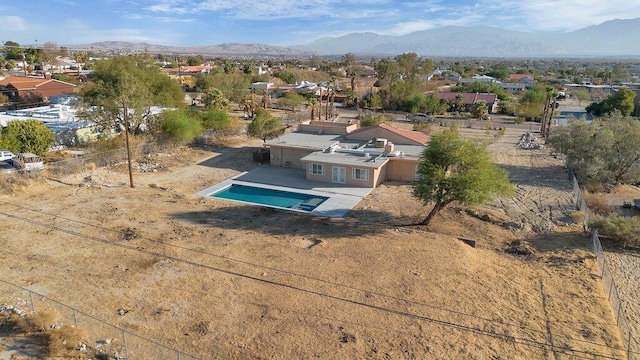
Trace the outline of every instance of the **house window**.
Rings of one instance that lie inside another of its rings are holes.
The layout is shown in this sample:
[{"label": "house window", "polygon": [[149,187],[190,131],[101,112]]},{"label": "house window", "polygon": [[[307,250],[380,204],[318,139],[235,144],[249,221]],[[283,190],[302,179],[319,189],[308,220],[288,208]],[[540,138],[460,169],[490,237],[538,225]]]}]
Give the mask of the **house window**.
[{"label": "house window", "polygon": [[369,180],[369,171],[366,169],[362,169],[354,168],[352,172],[352,178],[356,180],[361,180],[365,181]]},{"label": "house window", "polygon": [[324,175],[325,173],[325,169],[323,164],[318,164],[313,163],[309,164],[309,172],[310,174],[319,175]]}]

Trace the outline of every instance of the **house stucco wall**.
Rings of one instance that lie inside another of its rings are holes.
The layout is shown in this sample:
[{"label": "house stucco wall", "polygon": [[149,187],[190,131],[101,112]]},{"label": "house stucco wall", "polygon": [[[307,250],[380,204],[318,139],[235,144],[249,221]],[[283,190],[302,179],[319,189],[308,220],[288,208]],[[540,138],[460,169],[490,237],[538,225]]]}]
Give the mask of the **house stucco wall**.
[{"label": "house stucco wall", "polygon": [[330,123],[318,121],[311,121],[306,124],[299,124],[298,131],[307,132],[314,132],[322,134],[328,134],[345,135],[358,128],[357,124],[348,124]]},{"label": "house stucco wall", "polygon": [[393,181],[410,182],[415,180],[416,167],[419,163],[417,160],[407,159],[392,158],[387,164],[386,179],[384,180]]},{"label": "house stucco wall", "polygon": [[[344,167],[346,171],[345,184],[362,187],[370,187],[372,188],[378,185],[383,180],[381,177],[381,168],[364,168],[356,166],[351,166],[339,164],[312,162],[314,163],[324,165],[325,170],[324,175],[311,174],[309,167],[311,162],[306,162],[305,167],[307,180],[326,182],[332,183],[332,166]],[[369,171],[369,176],[368,180],[359,180],[353,178],[353,168],[365,169]],[[382,169],[384,169],[383,165]]]},{"label": "house stucco wall", "polygon": [[308,149],[286,148],[278,146],[270,145],[270,165],[274,166],[296,168],[301,168],[302,166],[301,158],[308,155],[318,150]]}]

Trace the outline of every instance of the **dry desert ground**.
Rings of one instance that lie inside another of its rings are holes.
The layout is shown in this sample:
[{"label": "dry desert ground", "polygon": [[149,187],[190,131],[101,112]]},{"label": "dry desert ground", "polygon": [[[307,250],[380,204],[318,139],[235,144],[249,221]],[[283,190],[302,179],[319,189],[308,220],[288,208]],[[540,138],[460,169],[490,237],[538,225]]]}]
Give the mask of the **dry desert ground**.
[{"label": "dry desert ground", "polygon": [[[203,359],[618,359],[625,356],[586,235],[571,217],[575,208],[569,179],[561,161],[546,149],[520,149],[515,146],[522,133],[512,129],[500,138],[481,130],[464,130],[467,136],[486,137],[496,162],[507,169],[517,189],[514,199],[500,199],[470,210],[454,205],[442,212],[428,228],[410,225],[425,217],[427,209],[411,195],[410,184],[388,183],[378,187],[342,219],[329,219],[194,196],[196,192],[253,167],[250,146],[260,146],[261,141],[243,139],[212,149],[181,147],[170,152],[153,154],[153,162],[162,165],[158,172],[135,173],[136,188],[128,188],[125,167],[95,169],[61,177],[43,175],[12,194],[0,195],[0,279],[20,286],[178,351]],[[83,318],[78,323],[88,331],[86,357],[95,347],[122,356],[123,339],[115,332]],[[129,336],[127,354],[131,359],[178,358],[173,351],[150,348]],[[0,283],[0,303],[29,308],[29,294]],[[72,323],[72,316],[59,309],[59,322]],[[36,296],[39,309],[52,306]],[[476,239],[475,248],[457,238]],[[512,254],[507,249],[524,250]]]}]

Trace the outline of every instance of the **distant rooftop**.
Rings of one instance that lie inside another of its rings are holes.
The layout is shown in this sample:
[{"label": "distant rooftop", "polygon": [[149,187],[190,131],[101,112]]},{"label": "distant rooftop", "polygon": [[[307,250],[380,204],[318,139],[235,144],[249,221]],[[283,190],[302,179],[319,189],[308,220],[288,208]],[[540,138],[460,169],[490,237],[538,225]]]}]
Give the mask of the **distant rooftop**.
[{"label": "distant rooftop", "polygon": [[332,146],[338,143],[342,137],[340,135],[330,134],[323,134],[299,132],[288,133],[275,139],[266,141],[266,145],[285,145],[291,147],[308,148],[310,149],[323,150]]}]

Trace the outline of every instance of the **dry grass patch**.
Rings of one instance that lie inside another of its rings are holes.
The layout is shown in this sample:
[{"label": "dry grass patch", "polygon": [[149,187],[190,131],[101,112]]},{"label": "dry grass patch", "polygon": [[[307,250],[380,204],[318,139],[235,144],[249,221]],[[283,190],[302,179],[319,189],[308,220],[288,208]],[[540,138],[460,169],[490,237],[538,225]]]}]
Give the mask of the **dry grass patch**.
[{"label": "dry grass patch", "polygon": [[0,174],[0,192],[4,193],[11,194],[15,193],[18,189],[25,187],[28,183],[28,179],[16,173],[10,174]]},{"label": "dry grass patch", "polygon": [[587,205],[590,210],[599,215],[605,216],[613,212],[613,206],[609,205],[606,198],[598,194],[589,193],[585,193],[583,196]]},{"label": "dry grass patch", "polygon": [[24,329],[29,332],[37,332],[46,331],[51,328],[51,326],[56,324],[59,320],[60,316],[59,312],[55,310],[42,310],[37,312],[33,315],[27,317]]},{"label": "dry grass patch", "polygon": [[64,356],[73,355],[69,353],[78,349],[88,336],[87,330],[66,325],[50,332],[49,337],[48,351],[50,356]]}]

